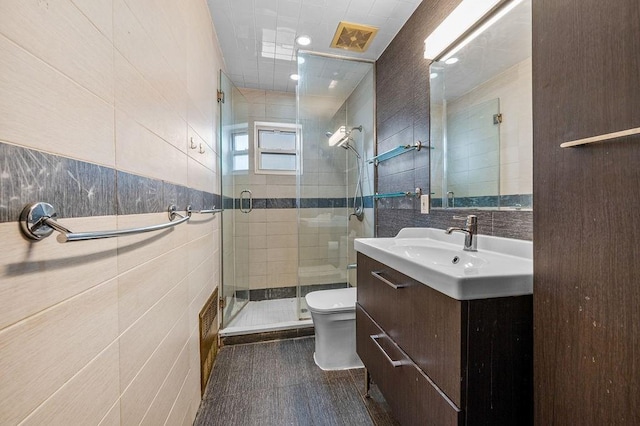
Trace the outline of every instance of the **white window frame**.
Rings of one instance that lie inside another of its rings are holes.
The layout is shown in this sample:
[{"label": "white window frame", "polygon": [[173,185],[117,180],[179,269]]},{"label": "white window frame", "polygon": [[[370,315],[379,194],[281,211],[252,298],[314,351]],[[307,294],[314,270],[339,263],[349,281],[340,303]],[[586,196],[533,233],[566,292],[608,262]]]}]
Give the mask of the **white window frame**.
[{"label": "white window frame", "polygon": [[[231,131],[231,142],[232,148],[231,152],[232,158],[232,171],[235,173],[245,173],[249,172],[250,156],[249,150],[250,144],[248,131],[247,131],[246,127],[241,130]],[[247,150],[236,150],[236,144],[235,137],[239,135],[247,135]],[[235,156],[246,155],[248,159],[247,165],[247,169],[235,169]]]},{"label": "white window frame", "polygon": [[[289,175],[295,175],[299,166],[299,153],[301,153],[301,144],[299,143],[300,127],[299,125],[288,123],[281,123],[256,121],[254,124],[254,133],[253,137],[254,147],[254,169],[256,174]],[[259,130],[279,130],[289,132],[295,132],[295,148],[292,150],[264,149],[259,146]],[[261,153],[271,154],[294,155],[295,159],[296,169],[292,170],[284,170],[262,169],[260,166]]]}]

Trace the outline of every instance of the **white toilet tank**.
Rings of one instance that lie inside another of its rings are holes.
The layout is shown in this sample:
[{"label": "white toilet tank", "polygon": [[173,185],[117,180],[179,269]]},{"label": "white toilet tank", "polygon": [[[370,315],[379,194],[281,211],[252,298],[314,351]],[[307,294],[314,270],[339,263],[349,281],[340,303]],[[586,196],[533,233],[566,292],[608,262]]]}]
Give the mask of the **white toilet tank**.
[{"label": "white toilet tank", "polygon": [[313,320],[315,331],[315,347],[314,360],[319,367],[324,370],[335,370],[359,368],[363,365],[356,353],[355,315],[356,293],[356,288],[346,288],[344,289],[315,291],[306,295],[305,299]]}]

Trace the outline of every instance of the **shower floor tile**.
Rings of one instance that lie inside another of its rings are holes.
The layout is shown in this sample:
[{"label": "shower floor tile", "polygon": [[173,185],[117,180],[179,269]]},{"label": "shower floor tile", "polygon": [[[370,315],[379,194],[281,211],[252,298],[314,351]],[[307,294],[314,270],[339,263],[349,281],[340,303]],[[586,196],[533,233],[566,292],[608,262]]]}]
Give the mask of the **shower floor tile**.
[{"label": "shower floor tile", "polygon": [[[298,319],[296,298],[281,299],[258,301],[250,301],[231,322],[228,326],[220,331],[220,336],[222,337],[264,332],[293,329],[298,328],[311,327],[313,324],[311,319]],[[303,300],[303,304],[302,308],[306,310],[306,305]]]}]

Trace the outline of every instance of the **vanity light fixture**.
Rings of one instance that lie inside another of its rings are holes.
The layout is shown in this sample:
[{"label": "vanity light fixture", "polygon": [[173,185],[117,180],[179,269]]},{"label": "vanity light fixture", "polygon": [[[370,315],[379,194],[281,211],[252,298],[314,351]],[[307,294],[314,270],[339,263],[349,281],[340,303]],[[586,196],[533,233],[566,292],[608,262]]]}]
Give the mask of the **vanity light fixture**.
[{"label": "vanity light fixture", "polygon": [[425,40],[424,58],[435,61],[446,61],[475,38],[501,18],[523,0],[463,0]]},{"label": "vanity light fixture", "polygon": [[296,43],[301,46],[307,46],[311,44],[311,39],[309,36],[305,35],[301,35],[296,38]]}]

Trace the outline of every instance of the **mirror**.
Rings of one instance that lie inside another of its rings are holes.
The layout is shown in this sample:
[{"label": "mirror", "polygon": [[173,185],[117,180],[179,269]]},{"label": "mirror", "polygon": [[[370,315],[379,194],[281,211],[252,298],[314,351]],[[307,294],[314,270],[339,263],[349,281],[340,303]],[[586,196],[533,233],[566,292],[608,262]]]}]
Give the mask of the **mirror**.
[{"label": "mirror", "polygon": [[434,208],[532,209],[532,143],[531,0],[522,0],[498,20],[454,53],[465,40],[444,52],[437,61],[431,63],[430,72],[431,174],[431,203]]}]

